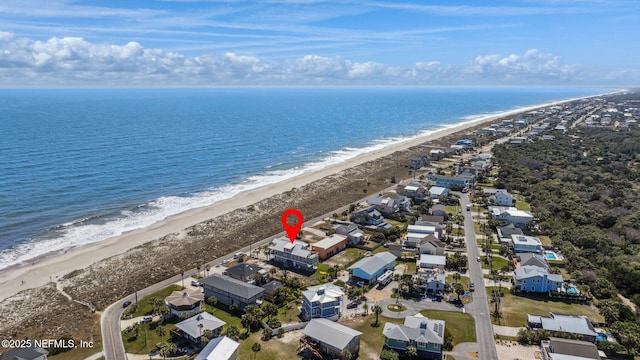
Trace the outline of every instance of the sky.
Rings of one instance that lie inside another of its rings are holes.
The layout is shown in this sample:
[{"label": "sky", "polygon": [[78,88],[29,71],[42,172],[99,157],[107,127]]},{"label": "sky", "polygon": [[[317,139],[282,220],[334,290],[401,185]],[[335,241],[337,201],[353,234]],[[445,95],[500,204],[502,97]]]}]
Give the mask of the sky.
[{"label": "sky", "polygon": [[509,1],[473,0],[374,0],[370,1],[276,0],[258,1],[222,0],[1,0],[0,5],[0,87],[198,87],[239,86],[633,86],[640,85],[640,0],[513,0]]}]

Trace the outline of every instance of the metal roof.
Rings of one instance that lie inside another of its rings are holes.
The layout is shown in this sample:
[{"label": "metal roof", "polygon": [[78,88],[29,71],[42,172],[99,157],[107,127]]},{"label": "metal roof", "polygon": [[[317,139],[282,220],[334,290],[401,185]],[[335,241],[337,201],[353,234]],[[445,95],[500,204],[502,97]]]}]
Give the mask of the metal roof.
[{"label": "metal roof", "polygon": [[359,337],[362,333],[350,328],[327,319],[312,319],[303,330],[304,334],[323,343],[339,349],[345,349],[348,345],[355,337]]},{"label": "metal roof", "polygon": [[262,288],[245,282],[234,279],[225,275],[213,274],[212,275],[199,281],[205,286],[208,286],[225,291],[245,299],[249,299],[265,291]]}]

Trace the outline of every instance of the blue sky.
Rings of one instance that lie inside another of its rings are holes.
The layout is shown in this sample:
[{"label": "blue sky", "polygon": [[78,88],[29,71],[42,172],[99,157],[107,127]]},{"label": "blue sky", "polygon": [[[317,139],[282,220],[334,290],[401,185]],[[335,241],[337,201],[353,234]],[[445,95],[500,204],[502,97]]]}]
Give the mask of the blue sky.
[{"label": "blue sky", "polygon": [[68,0],[3,0],[0,4],[0,86],[211,86],[316,85],[327,86],[396,85],[456,86],[460,85],[545,86],[632,86],[640,84],[640,2],[633,0],[612,0],[414,1],[408,0],[348,1],[296,0],[251,1],[179,0],[112,1]]}]

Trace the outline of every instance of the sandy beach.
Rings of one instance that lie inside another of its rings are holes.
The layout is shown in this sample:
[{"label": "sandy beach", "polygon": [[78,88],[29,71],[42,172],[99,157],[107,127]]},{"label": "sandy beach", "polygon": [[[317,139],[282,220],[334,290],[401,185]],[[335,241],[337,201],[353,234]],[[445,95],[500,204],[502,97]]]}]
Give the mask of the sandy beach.
[{"label": "sandy beach", "polygon": [[[467,123],[409,139],[320,170],[303,174],[291,179],[245,192],[207,207],[196,209],[171,217],[147,227],[110,239],[39,259],[32,263],[0,272],[0,331],[0,335],[18,335],[15,329],[40,328],[51,325],[26,318],[30,316],[48,316],[56,313],[65,306],[66,298],[52,295],[53,282],[74,298],[89,301],[99,309],[132,292],[133,287],[142,288],[193,266],[196,260],[208,261],[281,231],[278,215],[287,207],[294,206],[300,208],[308,218],[320,215],[364,196],[363,188],[373,193],[389,186],[391,177],[408,178],[407,160],[415,155],[429,152],[423,145],[448,147],[454,138],[461,138],[472,130],[497,120],[533,110],[575,100],[564,101],[520,109],[489,116]],[[27,298],[49,296],[52,301],[43,309],[33,308],[17,311]],[[56,324],[62,333],[74,328],[68,324]],[[81,306],[72,311],[87,312],[87,308]]]}]

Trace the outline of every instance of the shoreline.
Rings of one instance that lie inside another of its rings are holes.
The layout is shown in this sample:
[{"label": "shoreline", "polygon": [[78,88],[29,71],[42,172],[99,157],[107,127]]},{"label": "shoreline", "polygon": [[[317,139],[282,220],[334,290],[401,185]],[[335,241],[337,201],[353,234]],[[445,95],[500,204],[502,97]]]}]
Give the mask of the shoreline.
[{"label": "shoreline", "polygon": [[362,164],[439,139],[505,118],[530,111],[588,98],[610,95],[619,91],[557,101],[544,104],[524,107],[488,115],[432,131],[427,131],[397,142],[392,142],[380,149],[364,153],[335,164],[329,165],[321,169],[304,173],[284,180],[245,191],[205,207],[196,208],[171,216],[146,227],[131,231],[115,237],[63,251],[46,254],[34,259],[23,265],[16,264],[0,270],[0,285],[5,290],[0,296],[0,301],[8,298],[25,289],[37,288],[45,285],[52,280],[61,278],[77,270],[85,269],[98,262],[127,252],[132,249],[149,243],[171,234],[179,234],[189,228],[222,216],[244,207],[290,191],[293,188],[298,188]]}]

